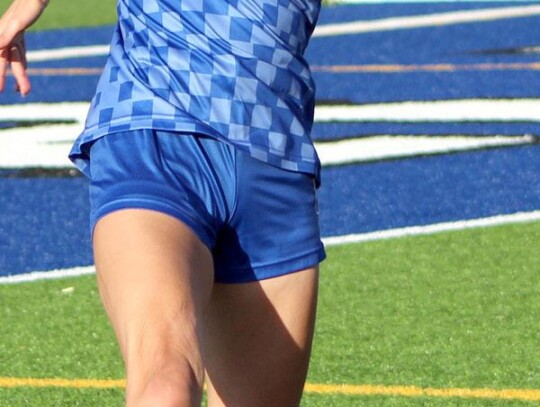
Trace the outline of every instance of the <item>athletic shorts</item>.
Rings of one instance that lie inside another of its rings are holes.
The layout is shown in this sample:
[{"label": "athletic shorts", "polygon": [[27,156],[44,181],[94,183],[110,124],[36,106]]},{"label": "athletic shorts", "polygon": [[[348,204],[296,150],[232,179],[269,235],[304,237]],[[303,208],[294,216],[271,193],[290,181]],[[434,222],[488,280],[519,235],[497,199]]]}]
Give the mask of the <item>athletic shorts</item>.
[{"label": "athletic shorts", "polygon": [[91,229],[104,216],[114,211],[130,208],[141,208],[157,211],[175,217],[187,225],[213,253],[216,283],[237,283],[261,280],[287,274],[316,265],[326,257],[320,237],[315,184],[312,176],[304,173],[288,171],[257,160],[225,143],[209,137],[150,130],[135,130],[105,136],[94,142],[90,149],[90,173]]}]

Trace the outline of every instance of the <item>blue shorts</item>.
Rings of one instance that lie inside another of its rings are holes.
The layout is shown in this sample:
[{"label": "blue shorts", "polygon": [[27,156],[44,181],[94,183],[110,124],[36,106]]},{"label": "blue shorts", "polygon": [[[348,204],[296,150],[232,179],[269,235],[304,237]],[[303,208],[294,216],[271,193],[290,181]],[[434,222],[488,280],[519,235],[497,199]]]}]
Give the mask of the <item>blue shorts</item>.
[{"label": "blue shorts", "polygon": [[313,177],[304,173],[287,171],[255,159],[227,144],[209,137],[150,130],[137,130],[108,135],[95,141],[90,148],[90,175],[91,226],[92,230],[99,219],[109,213],[126,208],[143,208],[157,211],[173,216],[189,226],[214,255],[215,281],[222,283],[237,283],[261,280],[286,274],[316,265],[326,257],[320,237],[316,194]]}]

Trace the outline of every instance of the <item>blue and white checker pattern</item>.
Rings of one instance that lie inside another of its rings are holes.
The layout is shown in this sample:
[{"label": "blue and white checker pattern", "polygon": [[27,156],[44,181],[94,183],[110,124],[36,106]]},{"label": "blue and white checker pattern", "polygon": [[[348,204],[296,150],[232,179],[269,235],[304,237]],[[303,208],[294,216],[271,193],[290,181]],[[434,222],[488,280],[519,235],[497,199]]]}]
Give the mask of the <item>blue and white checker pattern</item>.
[{"label": "blue and white checker pattern", "polygon": [[249,153],[256,158],[286,169],[311,173],[318,177],[320,165],[310,137],[314,105],[314,85],[308,66],[302,56],[317,19],[321,0],[118,0],[118,22],[111,45],[111,52],[94,97],[84,130],[72,149],[71,158],[83,171],[88,172],[85,144],[104,135],[124,130],[147,128],[205,134],[221,139]]}]

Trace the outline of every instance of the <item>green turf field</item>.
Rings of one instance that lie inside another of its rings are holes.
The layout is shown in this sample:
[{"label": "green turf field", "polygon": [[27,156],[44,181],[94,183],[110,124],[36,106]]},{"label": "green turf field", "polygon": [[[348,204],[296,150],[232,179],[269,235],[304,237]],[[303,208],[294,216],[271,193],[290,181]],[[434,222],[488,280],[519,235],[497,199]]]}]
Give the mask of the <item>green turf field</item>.
[{"label": "green turf field", "polygon": [[[116,3],[114,0],[100,0],[84,1],[62,0],[50,0],[50,4],[44,14],[40,19],[32,28],[34,30],[39,30],[61,28],[91,26],[110,25],[114,23],[116,18],[116,11],[115,7]],[[5,10],[11,2],[11,0],[0,0],[0,11]],[[336,0],[324,0],[324,4],[336,3]]]},{"label": "green turf field", "polygon": [[[309,379],[310,391],[305,394],[303,407],[392,406],[530,406],[540,404],[540,303],[539,254],[540,223],[534,223],[373,242],[329,248],[329,257],[322,267],[321,297],[314,352]],[[0,336],[0,407],[35,406],[121,406],[123,397],[122,388],[85,388],[84,379],[119,380],[124,375],[114,338],[102,311],[93,277],[0,286]],[[45,29],[113,24],[115,17],[113,0],[88,1],[51,0],[51,4],[34,29]],[[480,392],[484,398],[455,397],[456,389],[519,389],[521,400],[531,395],[536,401],[500,399],[502,393]],[[448,390],[449,397],[406,395],[391,386],[410,386]],[[45,379],[44,385],[51,385],[50,379],[61,378],[79,388],[37,387],[34,378]],[[385,396],[365,394],[365,385],[375,385],[391,394]],[[4,10],[11,1],[0,0],[0,9]],[[335,384],[327,394],[321,384]],[[14,379],[22,379],[17,387]]]},{"label": "green turf field", "polygon": [[[99,0],[85,1],[63,0],[50,0],[50,4],[40,19],[32,28],[36,30],[73,27],[108,25],[115,23],[116,13],[115,8],[116,2],[113,0]],[[11,4],[11,0],[0,0],[0,9],[2,12]]]},{"label": "green turf field", "polygon": [[[321,297],[314,352],[309,378],[311,389],[305,396],[303,406],[524,406],[538,404],[540,384],[540,333],[538,326],[540,315],[538,266],[540,259],[537,243],[540,238],[540,222],[380,241],[328,248],[329,257],[322,269]],[[102,312],[93,276],[74,279],[0,286],[2,309],[0,352],[0,406],[121,406],[122,389],[87,389],[19,387],[5,387],[15,378],[121,379],[124,375],[113,335]],[[498,394],[480,398],[407,396],[353,395],[334,393],[313,393],[313,386],[320,384],[349,385],[413,386],[441,389],[522,389],[522,394],[535,396],[538,401],[500,400]]]}]

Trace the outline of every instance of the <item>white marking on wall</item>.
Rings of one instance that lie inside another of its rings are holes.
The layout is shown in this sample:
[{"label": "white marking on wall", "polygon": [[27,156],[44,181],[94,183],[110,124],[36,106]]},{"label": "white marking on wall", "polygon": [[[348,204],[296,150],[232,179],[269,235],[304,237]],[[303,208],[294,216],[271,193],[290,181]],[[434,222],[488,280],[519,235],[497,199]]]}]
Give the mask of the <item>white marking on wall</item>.
[{"label": "white marking on wall", "polygon": [[341,35],[356,34],[404,29],[410,29],[426,27],[493,21],[497,20],[513,18],[519,18],[540,15],[540,6],[536,5],[513,7],[502,7],[478,10],[456,11],[423,15],[400,17],[395,17],[366,21],[356,21],[344,23],[321,25],[315,28],[313,37],[324,37]]}]

